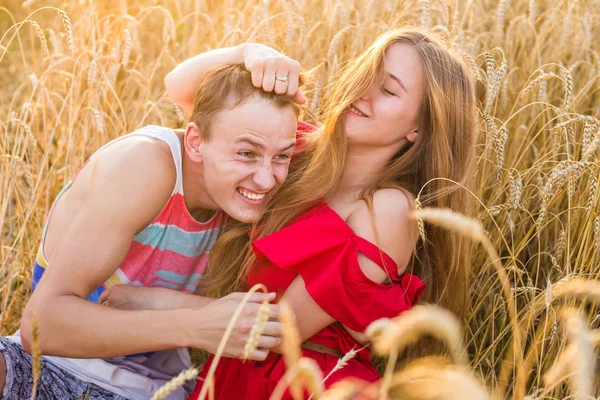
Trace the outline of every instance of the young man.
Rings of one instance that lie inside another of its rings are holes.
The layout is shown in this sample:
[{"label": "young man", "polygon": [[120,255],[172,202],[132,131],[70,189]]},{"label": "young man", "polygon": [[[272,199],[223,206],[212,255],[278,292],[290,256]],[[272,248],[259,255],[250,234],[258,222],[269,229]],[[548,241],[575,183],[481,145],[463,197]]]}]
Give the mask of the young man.
[{"label": "young man", "polygon": [[[197,95],[191,120],[184,133],[157,126],[149,126],[113,141],[96,152],[58,196],[50,212],[34,268],[34,292],[24,312],[20,334],[0,339],[0,386],[5,399],[31,397],[31,357],[24,351],[32,349],[32,326],[38,324],[42,353],[53,357],[44,357],[37,398],[146,399],[160,386],[190,364],[186,346],[215,352],[229,321],[243,296],[237,293],[218,300],[204,298],[171,310],[119,310],[97,304],[104,291],[116,284],[159,287],[193,293],[207,264],[209,251],[229,218],[248,223],[258,220],[262,209],[286,178],[290,159],[294,149],[298,110],[291,97],[266,92],[253,86],[248,72],[238,65],[217,67],[204,76]],[[256,294],[246,309],[227,345],[225,356],[240,357],[259,304],[268,295]],[[264,359],[269,348],[279,345],[278,309],[272,306],[271,319],[251,359]],[[182,398],[184,394],[181,388],[174,398]],[[160,288],[152,292],[160,297]]]}]

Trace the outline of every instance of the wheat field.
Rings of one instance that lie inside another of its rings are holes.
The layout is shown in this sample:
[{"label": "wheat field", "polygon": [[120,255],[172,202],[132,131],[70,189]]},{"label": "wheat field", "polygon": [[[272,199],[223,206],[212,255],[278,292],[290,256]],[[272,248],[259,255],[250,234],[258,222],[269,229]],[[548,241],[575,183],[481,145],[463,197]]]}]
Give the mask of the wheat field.
[{"label": "wheat field", "polygon": [[[32,266],[47,211],[59,190],[98,147],[114,138],[148,124],[182,127],[187,116],[166,96],[162,79],[179,61],[205,50],[252,41],[268,44],[299,60],[305,68],[319,67],[307,93],[310,115],[317,115],[320,97],[340,64],[364,49],[376,35],[390,28],[408,24],[426,27],[455,41],[477,78],[480,132],[477,150],[477,185],[473,194],[480,208],[473,218],[432,210],[419,210],[414,218],[464,232],[477,247],[468,320],[459,322],[442,310],[429,305],[418,306],[394,320],[376,322],[369,330],[375,351],[387,357],[385,378],[375,386],[346,381],[322,394],[322,372],[306,359],[295,359],[293,325],[286,335],[291,368],[282,386],[307,387],[321,399],[379,398],[402,399],[585,399],[598,397],[595,347],[600,341],[600,282],[600,205],[598,148],[600,143],[600,0],[199,0],[183,2],[172,0],[91,1],[85,0],[4,0],[0,8],[0,334],[9,334],[18,328],[20,315],[29,296]],[[395,361],[403,349],[427,334],[445,345],[445,355],[420,359],[394,371]],[[194,376],[194,371],[185,371],[179,381]]]}]

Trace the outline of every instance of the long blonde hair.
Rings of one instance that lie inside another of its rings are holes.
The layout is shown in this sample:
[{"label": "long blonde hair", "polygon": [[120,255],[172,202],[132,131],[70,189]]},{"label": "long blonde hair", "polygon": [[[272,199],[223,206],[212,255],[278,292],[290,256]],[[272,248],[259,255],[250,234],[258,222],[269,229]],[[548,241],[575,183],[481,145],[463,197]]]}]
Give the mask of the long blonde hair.
[{"label": "long blonde hair", "polygon": [[[472,201],[461,185],[469,188],[474,158],[476,128],[474,83],[467,66],[438,39],[421,30],[404,28],[390,31],[380,36],[361,54],[345,66],[337,75],[323,104],[324,126],[307,137],[306,151],[298,155],[285,183],[274,196],[262,218],[253,228],[253,239],[268,235],[284,227],[302,213],[316,204],[335,188],[343,173],[346,157],[346,145],[343,127],[343,118],[348,106],[381,79],[386,52],[394,43],[408,43],[417,50],[425,70],[425,87],[419,113],[419,139],[401,149],[374,180],[374,184],[363,189],[363,197],[369,204],[374,192],[382,188],[398,188],[416,195],[424,206],[443,207],[470,215]],[[413,255],[409,270],[419,276],[427,285],[423,300],[438,303],[460,315],[466,308],[470,263],[469,247],[458,235],[426,225],[427,244],[420,242]],[[239,225],[234,227],[219,239],[212,251],[208,270],[201,284],[201,291],[222,294],[243,288],[248,272],[255,260],[249,244],[248,226]]]}]

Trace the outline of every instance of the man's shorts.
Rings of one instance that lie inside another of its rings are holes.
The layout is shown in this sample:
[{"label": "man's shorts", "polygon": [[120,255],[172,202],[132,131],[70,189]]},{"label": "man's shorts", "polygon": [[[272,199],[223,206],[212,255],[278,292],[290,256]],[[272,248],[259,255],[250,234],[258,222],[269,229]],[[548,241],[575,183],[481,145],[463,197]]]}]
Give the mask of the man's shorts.
[{"label": "man's shorts", "polygon": [[[37,390],[36,399],[41,400],[69,399],[96,400],[104,399],[117,400],[126,400],[125,398],[101,388],[94,384],[80,380],[42,358],[41,365],[41,371]],[[0,399],[7,400],[17,400],[30,399],[33,386],[32,365],[32,357],[18,344],[4,337],[0,337],[0,353],[4,356],[7,372],[4,388],[0,395]]]}]

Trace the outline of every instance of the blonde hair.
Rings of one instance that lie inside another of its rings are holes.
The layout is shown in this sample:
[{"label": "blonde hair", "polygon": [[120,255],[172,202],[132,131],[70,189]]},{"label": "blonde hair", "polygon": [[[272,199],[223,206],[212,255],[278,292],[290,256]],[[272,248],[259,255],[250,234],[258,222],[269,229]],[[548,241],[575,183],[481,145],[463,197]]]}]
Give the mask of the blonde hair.
[{"label": "blonde hair", "polygon": [[[346,143],[342,124],[344,114],[350,104],[361,96],[382,77],[384,60],[387,50],[395,43],[411,44],[419,54],[425,72],[425,85],[418,118],[419,137],[416,142],[403,147],[373,181],[361,194],[369,205],[376,190],[384,188],[397,188],[415,195],[420,194],[420,202],[425,206],[448,208],[471,215],[471,200],[461,185],[469,187],[474,158],[476,128],[474,83],[467,66],[438,39],[421,30],[404,28],[390,31],[380,36],[361,54],[346,65],[336,77],[323,104],[324,127],[307,136],[307,150],[299,156],[285,183],[274,196],[261,220],[254,227],[253,239],[270,234],[284,227],[299,215],[316,204],[336,187],[342,175],[346,157]],[[469,245],[458,235],[432,226],[426,226],[427,243],[420,242],[414,252],[408,271],[417,274],[427,285],[424,300],[440,304],[461,316],[466,309],[470,263]],[[208,270],[201,284],[202,291],[224,294],[230,291],[243,289],[248,272],[254,261],[247,233],[248,226],[237,226],[221,237],[212,251]]]},{"label": "blonde hair", "polygon": [[291,107],[298,116],[301,109],[293,100],[292,96],[278,94],[274,92],[266,92],[260,88],[254,87],[251,80],[251,73],[247,71],[243,64],[226,64],[211,68],[204,73],[195,96],[194,107],[190,120],[198,125],[205,139],[210,139],[210,127],[215,114],[225,109],[232,109],[242,104],[254,96],[267,100],[279,107]]}]

